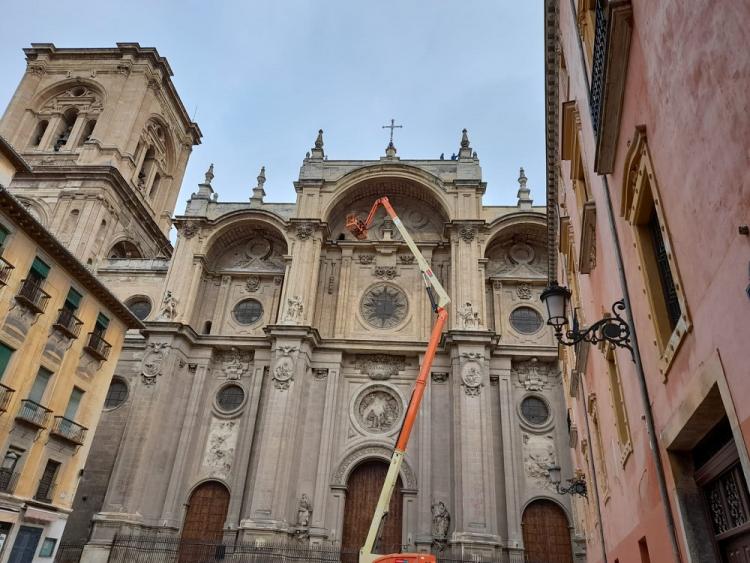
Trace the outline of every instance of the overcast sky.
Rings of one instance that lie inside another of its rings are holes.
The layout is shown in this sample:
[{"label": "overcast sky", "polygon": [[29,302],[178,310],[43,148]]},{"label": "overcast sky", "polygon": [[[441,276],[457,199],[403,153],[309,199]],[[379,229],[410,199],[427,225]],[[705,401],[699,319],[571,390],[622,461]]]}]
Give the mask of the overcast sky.
[{"label": "overcast sky", "polygon": [[376,159],[383,155],[389,133],[380,127],[393,118],[405,127],[394,134],[400,158],[435,158],[458,151],[461,129],[467,127],[473,149],[477,151],[488,187],[484,204],[515,204],[519,166],[524,166],[536,204],[544,203],[543,13],[541,0],[514,2],[503,0],[404,0],[400,2],[336,0],[200,1],[60,2],[29,0],[7,3],[3,8],[4,28],[0,38],[0,107],[5,108],[26,66],[21,49],[33,42],[51,42],[60,47],[113,47],[116,42],[133,42],[155,47],[171,62],[175,86],[191,116],[195,113],[204,137],[192,153],[176,211],[178,215],[211,161],[215,164],[214,187],[223,202],[248,200],[260,166],[265,164],[267,201],[295,201],[293,186],[306,151],[312,147],[318,128],[324,129],[325,151],[329,159]]}]

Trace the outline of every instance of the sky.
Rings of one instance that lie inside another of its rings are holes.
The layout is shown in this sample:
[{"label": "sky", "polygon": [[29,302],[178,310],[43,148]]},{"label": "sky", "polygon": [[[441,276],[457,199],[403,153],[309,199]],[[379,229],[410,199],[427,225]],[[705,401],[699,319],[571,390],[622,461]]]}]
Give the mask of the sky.
[{"label": "sky", "polygon": [[219,194],[219,201],[244,201],[249,198],[261,165],[266,167],[266,201],[295,201],[294,182],[305,154],[313,145],[318,129],[324,129],[325,152],[329,159],[379,159],[388,143],[388,130],[381,128],[393,118],[404,127],[395,131],[394,142],[402,159],[448,157],[458,150],[462,128],[467,128],[472,148],[477,151],[487,186],[484,205],[515,204],[519,167],[524,166],[536,204],[544,204],[544,163],[543,3],[539,0],[516,2],[505,0],[403,0],[396,2],[355,0],[131,1],[127,3],[78,0],[72,13],[68,3],[29,0],[7,3],[3,9],[4,26],[0,41],[0,108],[6,107],[26,67],[22,49],[33,42],[53,43],[59,47],[114,47],[116,42],[138,42],[143,46],[154,47],[171,62],[175,87],[184,104],[203,132],[202,144],[193,148],[175,212],[179,215],[211,162],[215,165],[213,187]]}]

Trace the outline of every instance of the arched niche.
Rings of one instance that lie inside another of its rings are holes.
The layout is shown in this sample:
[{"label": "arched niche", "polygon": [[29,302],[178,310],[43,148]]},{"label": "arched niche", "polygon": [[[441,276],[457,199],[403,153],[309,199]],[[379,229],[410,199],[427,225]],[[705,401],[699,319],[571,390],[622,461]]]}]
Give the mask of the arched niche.
[{"label": "arched niche", "polygon": [[75,108],[80,111],[93,111],[98,113],[102,109],[105,102],[106,92],[100,84],[92,80],[80,78],[64,80],[54,84],[40,92],[35,98],[32,106],[38,114],[64,113],[68,108]]},{"label": "arched niche", "polygon": [[[399,217],[417,242],[438,242],[443,240],[444,225],[450,218],[445,204],[432,188],[413,178],[390,175],[379,175],[366,178],[346,188],[329,207],[326,216],[332,239],[339,240],[355,240],[345,227],[346,216],[350,213],[356,213],[363,218],[367,216],[374,202],[380,197],[387,196]],[[392,226],[385,210],[381,207],[378,211],[369,234],[369,240],[383,240],[386,236],[385,231],[392,230],[392,240],[401,240],[401,236],[396,229]]]},{"label": "arched niche", "polygon": [[214,274],[249,273],[270,273],[283,274],[285,270],[284,256],[288,253],[288,245],[285,237],[278,229],[266,222],[251,219],[235,221],[225,227],[210,240],[205,257],[206,270]]},{"label": "arched niche", "polygon": [[487,278],[503,278],[524,279],[545,278],[547,274],[547,241],[546,224],[543,217],[518,216],[510,219],[498,225],[491,229],[491,235],[485,248],[484,256],[487,260],[485,270]]},{"label": "arched niche", "polygon": [[107,259],[140,259],[144,257],[136,244],[128,240],[121,240],[113,245],[107,253]]}]

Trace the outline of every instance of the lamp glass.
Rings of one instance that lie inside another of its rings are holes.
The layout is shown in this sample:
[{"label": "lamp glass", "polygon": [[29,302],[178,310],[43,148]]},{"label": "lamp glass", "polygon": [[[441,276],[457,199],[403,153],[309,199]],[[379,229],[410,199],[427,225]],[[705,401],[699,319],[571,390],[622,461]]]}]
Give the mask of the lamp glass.
[{"label": "lamp glass", "polygon": [[546,305],[548,316],[547,324],[559,329],[567,323],[567,308],[570,292],[566,288],[553,284],[544,291],[540,298]]}]

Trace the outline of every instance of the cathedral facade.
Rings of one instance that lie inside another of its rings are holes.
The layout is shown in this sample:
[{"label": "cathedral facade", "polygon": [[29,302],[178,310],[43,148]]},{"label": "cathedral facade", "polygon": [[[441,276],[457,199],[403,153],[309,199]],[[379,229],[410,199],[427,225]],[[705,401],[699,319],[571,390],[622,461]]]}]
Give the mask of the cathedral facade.
[{"label": "cathedral facade", "polygon": [[[28,50],[29,70],[1,125],[37,169],[10,185],[49,225],[145,323],[147,330],[127,336],[63,540],[88,542],[83,560],[105,562],[115,535],[152,534],[189,540],[222,538],[296,540],[357,550],[364,538],[434,319],[416,262],[391,220],[380,210],[367,241],[356,240],[344,227],[347,213],[366,214],[375,199],[386,195],[451,297],[448,319],[384,531],[381,550],[430,550],[445,544],[519,563],[529,542],[556,542],[569,561],[586,557],[574,531],[569,497],[558,495],[547,474],[553,464],[570,476],[569,429],[553,335],[546,325],[539,296],[547,281],[545,208],[533,206],[522,170],[516,206],[484,206],[481,166],[464,130],[456,159],[401,160],[392,144],[375,160],[328,160],[321,131],[301,165],[294,204],[266,202],[263,170],[246,202],[221,202],[212,166],[180,215],[171,218],[178,232],[174,251],[165,236],[191,146],[200,140],[200,130],[186,118],[163,57],[133,44],[121,44],[103,54],[38,46]],[[81,95],[89,102],[70,110]]]}]

